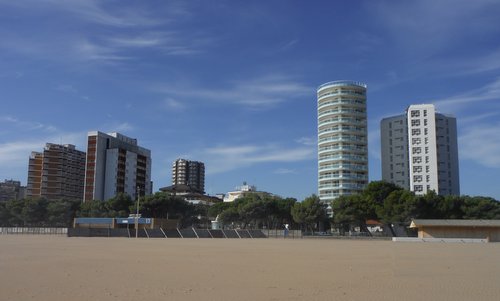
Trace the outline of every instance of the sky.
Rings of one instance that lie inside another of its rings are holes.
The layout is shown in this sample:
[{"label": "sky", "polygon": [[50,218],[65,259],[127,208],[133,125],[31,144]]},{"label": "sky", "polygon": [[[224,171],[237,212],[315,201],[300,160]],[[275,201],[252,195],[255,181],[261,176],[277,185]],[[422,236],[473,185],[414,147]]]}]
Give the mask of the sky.
[{"label": "sky", "polygon": [[322,1],[271,0],[267,1],[194,1],[0,0],[0,180],[12,178],[26,184],[29,155],[33,151],[42,151],[46,142],[72,144],[85,151],[88,131],[118,132],[138,140],[138,144],[152,151],[154,191],[171,183],[171,164],[177,158],[203,161],[206,168],[206,192],[212,194],[229,192],[245,181],[264,191],[301,200],[317,191],[317,115],[316,88],[323,83],[336,80],[355,80],[368,84],[369,180],[381,180],[380,139],[379,125],[382,118],[403,113],[410,104],[433,103],[439,112],[457,116],[461,194],[500,197],[500,1],[467,1]]}]

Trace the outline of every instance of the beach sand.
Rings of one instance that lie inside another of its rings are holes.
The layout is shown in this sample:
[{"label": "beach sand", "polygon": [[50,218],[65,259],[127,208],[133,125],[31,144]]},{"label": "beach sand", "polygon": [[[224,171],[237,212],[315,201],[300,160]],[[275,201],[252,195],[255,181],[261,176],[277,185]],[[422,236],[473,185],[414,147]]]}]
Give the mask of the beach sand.
[{"label": "beach sand", "polygon": [[53,236],[15,235],[1,235],[0,240],[0,300],[94,300],[335,300],[500,300],[500,244],[416,243],[396,243],[388,241],[361,241],[318,239],[146,239],[106,238],[72,238]]}]

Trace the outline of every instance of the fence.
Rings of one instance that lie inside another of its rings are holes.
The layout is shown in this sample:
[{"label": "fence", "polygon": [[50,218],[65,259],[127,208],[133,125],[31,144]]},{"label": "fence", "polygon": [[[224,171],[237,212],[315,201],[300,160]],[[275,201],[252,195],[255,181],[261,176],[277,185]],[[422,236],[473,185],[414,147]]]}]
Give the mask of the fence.
[{"label": "fence", "polygon": [[68,228],[56,227],[0,227],[0,234],[15,234],[20,235],[24,234],[41,235],[67,235]]},{"label": "fence", "polygon": [[[261,230],[267,237],[272,238],[284,238],[285,236],[285,230],[281,229],[263,229]],[[286,238],[302,238],[302,231],[300,230],[289,230],[287,235]]]}]

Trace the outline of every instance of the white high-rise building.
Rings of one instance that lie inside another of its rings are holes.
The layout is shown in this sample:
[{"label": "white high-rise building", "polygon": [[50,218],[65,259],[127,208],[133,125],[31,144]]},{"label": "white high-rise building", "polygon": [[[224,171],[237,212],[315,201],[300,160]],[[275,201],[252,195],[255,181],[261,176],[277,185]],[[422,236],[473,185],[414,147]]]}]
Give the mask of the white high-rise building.
[{"label": "white high-rise building", "polygon": [[434,104],[423,104],[421,105],[411,105],[407,110],[406,114],[385,118],[381,122],[382,179],[395,184],[419,194],[424,194],[431,190],[441,195],[460,195],[456,118],[435,112]]},{"label": "white high-rise building", "polygon": [[318,186],[319,196],[322,202],[327,203],[342,195],[349,195],[361,192],[368,183],[368,157],[367,134],[366,85],[362,83],[351,81],[335,81],[326,83],[318,87],[317,92],[318,118]]},{"label": "white high-rise building", "polygon": [[88,132],[88,143],[85,178],[84,201],[97,200],[106,200],[115,196],[120,193],[124,193],[136,199],[137,195],[148,195],[152,193],[151,172],[151,151],[137,145],[137,140],[118,133],[114,133],[106,134],[98,131]]}]

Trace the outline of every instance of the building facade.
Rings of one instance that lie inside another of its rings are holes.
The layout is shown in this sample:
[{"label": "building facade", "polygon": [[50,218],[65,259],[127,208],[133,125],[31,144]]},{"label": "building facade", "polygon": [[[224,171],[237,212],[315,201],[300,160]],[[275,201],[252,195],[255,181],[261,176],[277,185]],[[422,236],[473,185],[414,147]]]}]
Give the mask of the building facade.
[{"label": "building facade", "polygon": [[424,194],[432,190],[441,195],[460,195],[458,152],[456,118],[435,112],[434,104],[422,104],[420,105],[411,105],[407,110],[406,114],[382,119],[381,125],[382,179],[395,184],[419,194]]},{"label": "building facade", "polygon": [[62,199],[70,199],[81,200],[83,195],[85,172],[85,153],[76,149],[74,145],[68,144],[63,145],[47,143],[43,152],[32,152],[29,161],[27,188],[26,196],[29,198],[37,198],[42,197],[49,200]]},{"label": "building facade", "polygon": [[124,193],[134,198],[140,195],[149,195],[152,193],[151,172],[151,153],[148,149],[138,146],[137,140],[118,133],[112,133],[106,134],[98,131],[88,132],[88,143],[86,163],[84,201],[97,200],[106,200],[116,196],[118,193]]},{"label": "building facade", "polygon": [[8,180],[3,181],[5,182],[0,182],[0,202],[3,202],[11,200],[17,200],[24,199],[26,196],[26,188],[25,186],[21,186],[21,182],[20,181]]},{"label": "building facade", "polygon": [[205,194],[205,168],[204,163],[196,161],[191,161],[183,159],[178,159],[173,162],[172,167],[172,185],[187,185],[194,192]]},{"label": "building facade", "polygon": [[318,186],[319,196],[322,202],[327,203],[342,195],[349,195],[361,192],[368,183],[368,159],[366,94],[367,86],[362,83],[351,81],[336,81],[323,84],[317,90],[318,120]]}]

